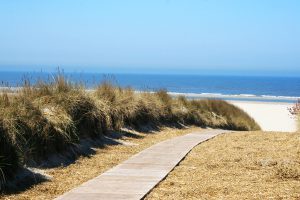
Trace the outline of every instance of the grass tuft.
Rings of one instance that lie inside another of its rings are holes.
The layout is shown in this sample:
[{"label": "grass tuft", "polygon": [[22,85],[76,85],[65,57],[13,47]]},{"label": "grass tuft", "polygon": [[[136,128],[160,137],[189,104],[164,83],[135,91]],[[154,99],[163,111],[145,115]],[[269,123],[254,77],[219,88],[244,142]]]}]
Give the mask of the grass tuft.
[{"label": "grass tuft", "polygon": [[280,163],[277,168],[277,174],[279,178],[284,179],[299,179],[300,181],[300,163],[299,163],[295,161],[286,161],[281,163]]}]

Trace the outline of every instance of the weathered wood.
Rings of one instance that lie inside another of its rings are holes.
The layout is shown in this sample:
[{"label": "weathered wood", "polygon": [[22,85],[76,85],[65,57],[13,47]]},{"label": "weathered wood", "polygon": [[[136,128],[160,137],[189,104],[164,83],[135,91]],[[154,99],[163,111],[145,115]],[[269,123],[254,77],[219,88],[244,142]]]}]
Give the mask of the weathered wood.
[{"label": "weathered wood", "polygon": [[110,199],[134,200],[141,199],[159,183],[162,179],[166,177],[171,170],[184,158],[191,149],[200,143],[214,137],[219,134],[227,132],[223,130],[211,130],[211,129],[192,133],[163,141],[148,148],[133,156],[129,159],[91,180],[57,198],[59,200],[95,199],[112,200]]}]

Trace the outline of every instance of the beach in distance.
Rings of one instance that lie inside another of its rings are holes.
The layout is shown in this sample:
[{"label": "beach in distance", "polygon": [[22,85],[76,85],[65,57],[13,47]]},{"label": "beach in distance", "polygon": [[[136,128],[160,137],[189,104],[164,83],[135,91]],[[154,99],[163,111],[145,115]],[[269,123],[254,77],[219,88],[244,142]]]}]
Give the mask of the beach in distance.
[{"label": "beach in distance", "polygon": [[297,118],[290,113],[290,109],[294,106],[296,101],[297,101],[298,97],[276,96],[270,96],[262,95],[264,96],[248,95],[233,95],[211,94],[198,94],[180,93],[176,93],[170,92],[169,94],[175,97],[182,95],[190,99],[203,99],[207,98],[212,99],[223,99],[236,106],[243,110],[257,122],[260,126],[263,131],[271,131],[290,132],[294,132],[298,130],[297,122]]},{"label": "beach in distance", "polygon": [[291,114],[289,110],[294,106],[297,97],[289,97],[269,96],[267,97],[251,95],[232,95],[210,94],[196,94],[178,93],[174,93],[170,92],[169,94],[173,96],[173,97],[184,96],[190,99],[206,99],[204,98],[213,99],[221,99],[225,100],[243,110],[257,122],[260,126],[263,131],[272,131],[289,132],[293,132],[297,131],[297,118]]},{"label": "beach in distance", "polygon": [[295,105],[291,103],[273,102],[261,102],[247,101],[229,101],[229,102],[247,112],[260,126],[263,131],[272,131],[289,132],[293,132],[297,131],[297,121],[295,117],[290,114],[289,109]]}]

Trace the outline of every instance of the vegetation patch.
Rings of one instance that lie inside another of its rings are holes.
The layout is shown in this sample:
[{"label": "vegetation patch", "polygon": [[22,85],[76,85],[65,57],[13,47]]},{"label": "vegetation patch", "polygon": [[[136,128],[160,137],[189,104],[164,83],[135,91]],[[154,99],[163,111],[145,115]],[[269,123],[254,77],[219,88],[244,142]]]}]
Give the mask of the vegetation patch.
[{"label": "vegetation patch", "polygon": [[187,156],[157,187],[153,189],[145,199],[147,200],[156,199],[300,199],[300,133],[266,132],[255,131],[257,132],[240,132],[223,134],[195,147]]},{"label": "vegetation patch", "polygon": [[296,179],[300,180],[300,160],[295,161],[287,160],[280,163],[277,168],[277,173],[278,177],[282,178],[283,179]]}]

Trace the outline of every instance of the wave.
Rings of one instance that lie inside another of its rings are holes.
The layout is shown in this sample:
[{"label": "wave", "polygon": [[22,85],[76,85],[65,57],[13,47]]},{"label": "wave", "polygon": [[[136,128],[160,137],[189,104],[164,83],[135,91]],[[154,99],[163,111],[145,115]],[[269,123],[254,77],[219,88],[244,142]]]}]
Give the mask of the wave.
[{"label": "wave", "polygon": [[245,94],[231,94],[211,93],[185,93],[173,92],[169,92],[170,95],[175,96],[184,96],[188,98],[215,98],[226,99],[230,99],[235,100],[233,99],[242,100],[257,100],[257,101],[261,100],[280,101],[280,100],[285,101],[289,101],[293,102],[298,100],[300,97],[292,96],[281,96],[265,95]]},{"label": "wave", "polygon": [[290,99],[297,99],[295,100],[300,99],[300,97],[288,96],[279,96],[265,95],[261,95],[262,97],[269,98],[275,98]]}]

